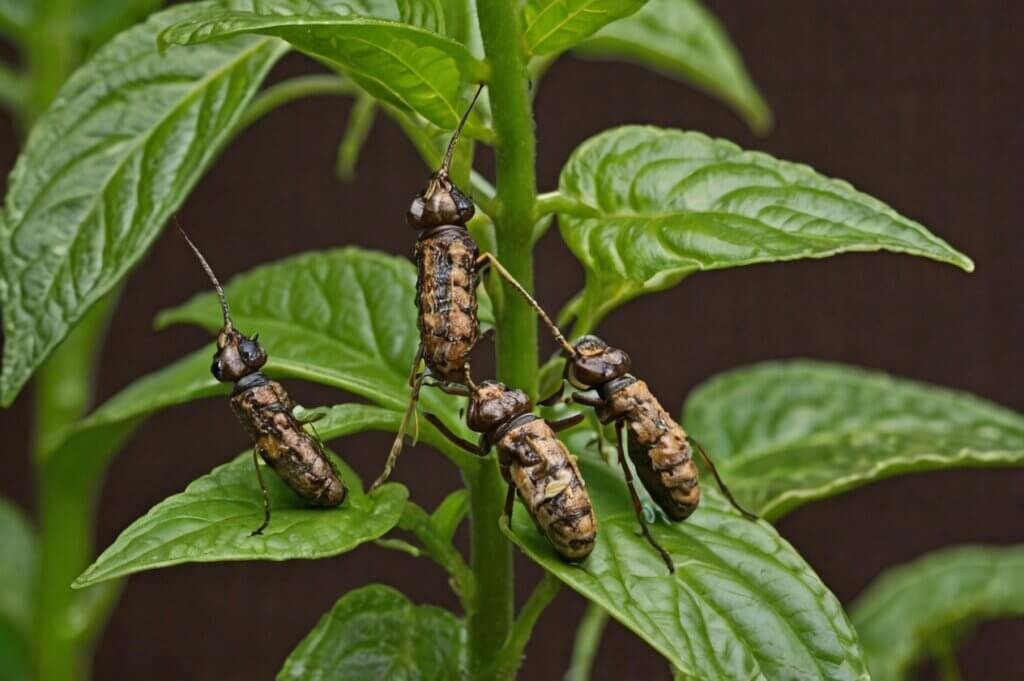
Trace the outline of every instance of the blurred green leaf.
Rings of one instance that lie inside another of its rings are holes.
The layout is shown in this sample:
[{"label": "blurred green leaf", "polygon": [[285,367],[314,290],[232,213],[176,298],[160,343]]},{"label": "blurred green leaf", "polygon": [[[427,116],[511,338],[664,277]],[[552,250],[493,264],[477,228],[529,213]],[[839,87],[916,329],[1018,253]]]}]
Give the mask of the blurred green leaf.
[{"label": "blurred green leaf", "polygon": [[570,48],[610,23],[635,12],[645,4],[646,0],[528,0],[523,10],[524,38],[527,48],[532,55],[545,55],[560,52]]},{"label": "blurred green leaf", "polygon": [[461,44],[415,25],[354,14],[348,3],[322,3],[311,6],[302,0],[274,0],[260,3],[254,11],[215,9],[187,19],[165,31],[160,37],[162,44],[191,45],[216,41],[246,33],[276,36],[283,39],[299,50],[342,70],[374,97],[407,110],[415,111],[442,128],[453,130],[468,104],[468,85],[484,78],[487,69]]},{"label": "blurred green leaf", "polygon": [[672,77],[687,81],[724,101],[736,109],[755,132],[764,132],[771,126],[772,114],[747,72],[741,57],[720,21],[697,0],[649,0],[638,12],[605,27],[591,38],[576,46],[573,50],[585,56],[620,58],[648,66]]},{"label": "blurred green leaf", "polygon": [[102,44],[115,34],[139,21],[164,5],[164,0],[78,0],[78,4],[72,16],[72,35],[77,38],[87,40],[92,44],[97,46]]},{"label": "blurred green leaf", "polygon": [[433,606],[412,604],[404,595],[387,586],[372,584],[350,592],[340,599],[290,655],[278,675],[277,680],[326,681],[330,679],[343,679],[347,681],[376,681],[380,679],[405,679],[411,681],[446,681],[462,678],[464,671],[465,630],[462,621],[447,611]]},{"label": "blurred green leaf", "polygon": [[579,145],[560,174],[560,192],[574,207],[559,209],[562,236],[586,270],[586,290],[574,309],[583,330],[591,330],[606,313],[633,297],[673,286],[690,273],[759,263],[826,257],[846,252],[886,250],[927,257],[972,271],[974,263],[919,224],[900,216],[883,203],[857,191],[844,181],[825,178],[806,166],[777,160],[763,153],[745,151],[730,142],[698,133],[627,125],[601,133]]},{"label": "blurred green leaf", "polygon": [[768,523],[745,521],[712,490],[706,492],[699,510],[685,523],[656,522],[650,527],[656,539],[673,557],[678,569],[670,576],[660,558],[640,536],[625,484],[614,469],[590,459],[579,459],[598,521],[597,541],[593,553],[577,567],[563,563],[536,529],[523,508],[517,504],[510,537],[529,557],[633,631],[688,676],[701,679],[856,679],[868,678],[858,639],[838,601],[797,553]]},{"label": "blurred green leaf", "polygon": [[765,363],[726,372],[697,388],[687,402],[682,421],[717,460],[723,475],[740,501],[767,518],[776,519],[803,504],[901,473],[955,468],[1024,465],[1024,417],[971,395],[845,366],[800,360]]},{"label": "blurred green leaf", "polygon": [[29,681],[29,676],[27,654],[26,648],[22,639],[12,626],[0,619],[0,681]]},{"label": "blurred green leaf", "polygon": [[449,494],[438,506],[431,515],[431,520],[440,537],[451,542],[458,527],[469,511],[469,497],[466,489],[458,489]]},{"label": "blurred green leaf", "polygon": [[[357,475],[335,456],[331,455],[348,488],[348,497],[342,507],[318,510],[296,495],[262,462],[272,510],[272,521],[261,536],[249,536],[263,519],[263,501],[253,468],[251,453],[244,453],[190,484],[184,492],[167,498],[126,529],[73,584],[79,588],[124,575],[187,562],[311,559],[335,556],[382,536],[398,523],[408,492],[402,485],[389,483],[367,497]],[[328,418],[317,422],[317,431],[326,439],[370,429],[383,430],[397,428],[398,415],[389,410],[348,403],[332,409]]]},{"label": "blurred green leaf", "polygon": [[0,497],[0,624],[7,623],[15,634],[19,634],[27,639],[32,621],[33,594],[37,568],[37,553],[35,531],[28,519],[16,505]]},{"label": "blurred green leaf", "polygon": [[0,0],[0,33],[15,39],[20,38],[31,22],[33,13],[33,0]]},{"label": "blurred green leaf", "polygon": [[1024,615],[1024,546],[1000,547],[963,546],[934,552],[912,562],[887,570],[860,596],[851,608],[851,616],[862,639],[872,676],[875,681],[900,681],[908,677],[913,665],[927,655],[932,644],[946,645],[966,635],[974,625],[986,619]]},{"label": "blurred green leaf", "polygon": [[287,49],[272,38],[242,38],[183,52],[170,59],[156,51],[155,38],[160,31],[211,5],[201,3],[176,7],[155,15],[106,44],[64,84],[53,106],[37,122],[9,180],[6,204],[7,221],[0,229],[0,252],[5,345],[0,390],[0,403],[8,406],[31,374],[91,306],[131,269],[216,155],[271,66]]}]

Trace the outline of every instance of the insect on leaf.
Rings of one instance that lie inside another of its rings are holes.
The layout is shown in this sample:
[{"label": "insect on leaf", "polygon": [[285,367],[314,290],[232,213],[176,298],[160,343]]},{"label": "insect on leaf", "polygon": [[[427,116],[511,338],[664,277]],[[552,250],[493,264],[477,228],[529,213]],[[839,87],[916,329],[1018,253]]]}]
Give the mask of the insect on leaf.
[{"label": "insect on leaf", "polygon": [[862,639],[872,676],[875,681],[900,681],[906,678],[916,662],[929,655],[931,645],[952,645],[983,620],[1024,615],[1024,546],[992,547],[964,546],[933,552],[912,562],[889,569],[867,588],[851,607],[851,617]]},{"label": "insect on leaf", "polygon": [[804,165],[780,161],[764,153],[745,151],[730,142],[698,133],[641,126],[626,126],[606,131],[584,142],[574,152],[560,175],[560,192],[579,208],[560,217],[561,235],[586,270],[586,290],[575,311],[583,328],[591,329],[610,310],[638,295],[671,287],[693,272],[805,258],[822,258],[848,252],[884,250],[932,258],[971,271],[974,263],[918,223],[903,217],[883,203],[838,180],[826,178]]},{"label": "insect on leaf", "polygon": [[288,48],[272,38],[242,38],[179,53],[172,59],[158,52],[155,43],[157,33],[210,5],[200,3],[172,8],[123,33],[104,46],[64,84],[53,105],[36,123],[10,178],[6,202],[7,221],[0,229],[0,252],[5,345],[0,380],[0,404],[9,405],[27,379],[88,309],[133,267],[218,152],[271,66]]},{"label": "insect on leaf", "polygon": [[446,610],[428,605],[415,605],[399,592],[385,585],[371,584],[348,593],[338,601],[290,655],[277,677],[278,681],[321,679],[345,679],[349,681],[374,681],[387,678],[400,679],[444,680],[462,678],[459,670],[464,668],[465,627],[462,621]]},{"label": "insect on leaf", "polygon": [[683,421],[687,429],[714,455],[735,496],[752,509],[771,521],[812,500],[828,497],[877,480],[909,472],[962,468],[1024,465],[1024,416],[970,395],[851,367],[802,360],[764,363],[727,372],[698,387],[687,401]]},{"label": "insect on leaf", "polygon": [[672,556],[678,569],[670,576],[662,560],[640,536],[625,484],[617,471],[593,459],[579,460],[598,519],[597,540],[592,554],[577,567],[562,562],[518,503],[509,536],[529,557],[630,629],[691,678],[723,680],[818,679],[833,681],[868,678],[858,638],[836,598],[797,553],[767,522],[743,520],[714,490],[707,490],[699,510],[684,523],[656,522],[650,527],[655,538]]},{"label": "insect on leaf", "polygon": [[[415,111],[442,128],[454,129],[468,102],[470,84],[483,78],[485,68],[462,44],[415,25],[357,14],[358,8],[351,3],[326,3],[310,8],[308,4],[297,0],[276,0],[260,3],[254,11],[223,9],[210,11],[172,27],[160,36],[161,43],[169,45],[192,45],[220,40],[246,33],[275,36],[283,39],[300,51],[340,69],[376,98],[403,109]],[[404,14],[403,18],[423,19],[419,13]]]},{"label": "insect on leaf", "polygon": [[[137,572],[189,562],[313,559],[342,554],[365,542],[379,538],[398,523],[408,492],[401,484],[387,484],[368,496],[363,493],[360,479],[347,465],[331,455],[348,488],[348,499],[339,508],[315,509],[293,492],[263,463],[263,477],[270,495],[272,520],[261,536],[249,536],[263,518],[263,502],[250,453],[245,453],[191,483],[185,491],[167,498],[127,528],[73,584],[78,588]],[[397,427],[398,415],[388,410],[352,404],[335,408],[332,415],[317,423],[317,430],[326,439],[371,428],[381,429]]]},{"label": "insect on leaf", "polygon": [[635,12],[645,4],[646,0],[529,0],[523,9],[524,38],[531,55],[545,55],[563,51],[573,46],[608,24]]},{"label": "insect on leaf", "polygon": [[603,28],[593,36],[574,47],[574,52],[587,56],[602,58],[620,58],[648,66],[672,77],[682,79],[721,99],[739,112],[754,131],[764,132],[771,126],[772,113],[746,71],[741,56],[718,19],[697,0],[649,0],[640,10]]}]

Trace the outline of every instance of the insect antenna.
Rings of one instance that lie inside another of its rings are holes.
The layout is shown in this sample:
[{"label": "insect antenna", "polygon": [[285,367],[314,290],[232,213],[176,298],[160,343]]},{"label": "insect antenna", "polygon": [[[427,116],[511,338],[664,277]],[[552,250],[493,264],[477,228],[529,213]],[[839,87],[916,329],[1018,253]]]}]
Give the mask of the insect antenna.
[{"label": "insect antenna", "polygon": [[460,120],[450,140],[445,153],[442,159],[441,165],[437,174],[442,177],[447,177],[449,173],[455,147],[461,135],[462,131],[475,104],[484,87],[485,83],[481,83],[473,97],[467,109]]},{"label": "insect antenna", "polygon": [[703,460],[712,473],[720,489],[735,509],[739,511],[747,520],[755,521],[759,519],[757,515],[747,510],[739,504],[723,480],[714,464],[700,443],[691,436],[687,435],[687,438],[693,443],[700,454]]},{"label": "insect antenna", "polygon": [[195,254],[204,270],[211,281],[216,291],[220,304],[222,310],[225,327],[230,328],[233,326],[225,294],[220,283],[208,262],[198,248],[193,242],[175,217],[174,220],[177,228],[184,239]]}]

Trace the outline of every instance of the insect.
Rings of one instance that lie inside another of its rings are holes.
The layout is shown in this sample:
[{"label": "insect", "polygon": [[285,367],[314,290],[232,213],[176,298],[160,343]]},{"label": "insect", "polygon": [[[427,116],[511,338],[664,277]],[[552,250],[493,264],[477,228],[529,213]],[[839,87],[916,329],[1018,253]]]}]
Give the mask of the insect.
[{"label": "insect", "polygon": [[253,462],[263,497],[264,517],[262,524],[250,535],[260,535],[269,524],[271,514],[268,494],[257,459],[257,453],[294,492],[317,507],[338,507],[346,498],[346,487],[319,440],[306,432],[301,421],[293,415],[295,404],[281,384],[266,377],[260,370],[267,361],[267,354],[258,342],[258,334],[249,338],[234,328],[224,292],[212,269],[197,247],[179,225],[179,231],[193,251],[216,290],[222,311],[224,324],[218,334],[211,372],[218,381],[235,383],[230,403],[236,416],[253,440]]},{"label": "insect", "polygon": [[574,457],[555,434],[580,422],[583,417],[579,414],[557,421],[547,421],[534,414],[530,398],[522,390],[510,389],[497,381],[484,381],[472,388],[466,418],[469,429],[481,434],[479,444],[469,442],[452,433],[436,415],[429,413],[424,415],[437,429],[454,443],[472,453],[483,456],[493,447],[497,447],[500,470],[509,487],[504,509],[505,517],[510,519],[515,495],[519,495],[540,532],[544,534],[562,558],[569,562],[580,562],[592,552],[596,535],[596,520],[586,487]]},{"label": "insect", "polygon": [[[414,358],[408,381],[412,392],[406,411],[382,472],[370,489],[376,489],[390,476],[401,452],[408,423],[414,416],[421,388],[429,377],[435,380],[429,384],[447,393],[467,396],[474,386],[470,373],[470,354],[480,337],[476,292],[484,267],[490,266],[531,302],[532,298],[491,253],[479,253],[479,247],[465,226],[475,213],[474,203],[450,180],[450,169],[454,150],[471,111],[483,88],[481,84],[453,134],[438,170],[430,176],[425,187],[413,200],[406,214],[406,223],[420,232],[414,249],[418,273],[416,291],[417,323],[421,341]],[[426,370],[418,371],[422,360]]]}]

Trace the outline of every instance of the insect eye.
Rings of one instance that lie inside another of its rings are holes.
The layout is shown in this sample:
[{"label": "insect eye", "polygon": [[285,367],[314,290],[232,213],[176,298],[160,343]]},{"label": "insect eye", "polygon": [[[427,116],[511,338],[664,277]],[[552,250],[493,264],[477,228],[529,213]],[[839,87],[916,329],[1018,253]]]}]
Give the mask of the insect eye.
[{"label": "insect eye", "polygon": [[250,341],[246,341],[240,344],[239,349],[242,360],[247,364],[252,364],[258,361],[261,353],[257,343]]},{"label": "insect eye", "polygon": [[215,379],[219,381],[224,381],[223,376],[221,363],[219,358],[215,357],[212,363],[210,368],[211,372]]}]

